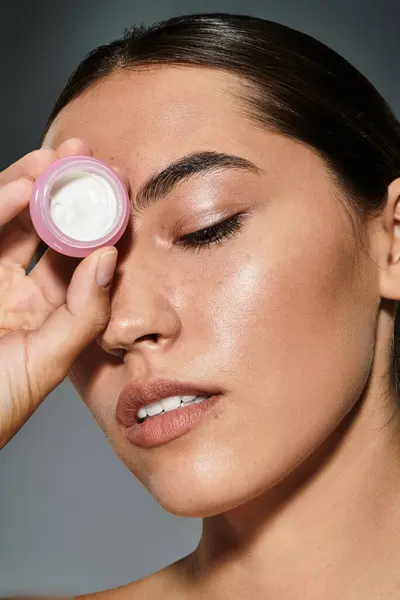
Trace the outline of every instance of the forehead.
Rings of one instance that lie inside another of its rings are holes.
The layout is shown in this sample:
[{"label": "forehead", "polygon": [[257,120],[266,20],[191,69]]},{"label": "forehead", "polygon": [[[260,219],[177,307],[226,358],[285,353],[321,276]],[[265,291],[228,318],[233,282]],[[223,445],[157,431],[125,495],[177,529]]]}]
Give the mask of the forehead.
[{"label": "forehead", "polygon": [[317,184],[316,163],[322,164],[317,155],[305,146],[279,134],[269,132],[245,116],[240,100],[235,96],[241,91],[239,78],[224,71],[208,68],[177,66],[152,66],[138,69],[118,71],[103,79],[66,106],[51,126],[43,143],[54,148],[67,139],[73,137],[84,138],[94,150],[94,156],[112,164],[126,168],[132,184],[139,184],[151,173],[158,171],[185,154],[201,151],[223,152],[244,157],[272,173],[279,179],[287,179],[287,164],[293,170],[297,166],[303,171],[313,172],[314,183]]},{"label": "forehead", "polygon": [[55,147],[69,137],[83,137],[101,154],[107,149],[117,156],[121,153],[126,157],[126,151],[143,154],[150,148],[153,152],[160,148],[164,153],[174,155],[178,147],[180,153],[189,147],[211,145],[217,135],[220,142],[231,141],[236,135],[240,137],[251,125],[246,119],[241,128],[237,121],[241,110],[227,90],[234,85],[236,78],[224,72],[203,68],[169,67],[152,66],[133,71],[119,71],[102,80],[67,106],[56,120],[45,141]]}]

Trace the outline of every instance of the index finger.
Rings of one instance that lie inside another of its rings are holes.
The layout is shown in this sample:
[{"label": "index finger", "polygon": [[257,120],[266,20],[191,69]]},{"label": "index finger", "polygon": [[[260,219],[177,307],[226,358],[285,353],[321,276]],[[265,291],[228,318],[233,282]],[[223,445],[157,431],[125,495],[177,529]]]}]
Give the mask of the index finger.
[{"label": "index finger", "polygon": [[0,174],[0,187],[20,178],[28,178],[35,180],[43,170],[57,160],[57,155],[54,149],[48,148],[41,148],[41,149],[30,152],[4,170]]},{"label": "index finger", "polygon": [[70,138],[61,143],[56,149],[57,158],[59,159],[75,155],[86,155],[93,156],[93,149],[84,139],[75,137],[76,138]]},{"label": "index finger", "polygon": [[56,150],[48,146],[37,149],[30,152],[4,170],[0,174],[0,187],[20,178],[27,177],[35,181],[42,171],[58,159],[77,154],[93,155],[92,149],[86,141],[80,138],[70,138],[62,143]]}]

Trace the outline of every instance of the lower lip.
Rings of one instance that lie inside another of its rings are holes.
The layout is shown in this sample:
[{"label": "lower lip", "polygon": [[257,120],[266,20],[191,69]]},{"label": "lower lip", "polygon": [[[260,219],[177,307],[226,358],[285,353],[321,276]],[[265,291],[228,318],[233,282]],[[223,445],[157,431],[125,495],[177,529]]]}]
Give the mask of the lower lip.
[{"label": "lower lip", "polygon": [[164,412],[154,416],[147,418],[141,423],[136,423],[126,429],[125,433],[128,440],[138,446],[149,448],[163,444],[179,437],[195,428],[204,418],[212,412],[221,396],[213,396],[199,403],[190,404],[168,412]]}]

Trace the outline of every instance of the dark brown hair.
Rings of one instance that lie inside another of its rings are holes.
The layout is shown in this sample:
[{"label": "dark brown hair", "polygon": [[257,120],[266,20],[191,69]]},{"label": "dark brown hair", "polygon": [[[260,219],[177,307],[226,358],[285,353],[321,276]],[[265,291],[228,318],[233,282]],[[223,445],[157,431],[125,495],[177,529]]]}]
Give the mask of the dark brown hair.
[{"label": "dark brown hair", "polygon": [[[277,132],[307,144],[322,157],[329,172],[337,184],[338,196],[348,211],[357,244],[364,241],[368,220],[379,215],[386,205],[387,185],[400,175],[400,125],[393,111],[369,80],[340,55],[312,37],[278,23],[248,16],[212,13],[178,16],[149,26],[137,25],[126,31],[122,37],[92,51],[74,71],[56,102],[48,120],[45,131],[64,107],[90,87],[117,70],[132,69],[154,64],[183,65],[221,69],[239,77],[243,84],[242,93],[238,99],[246,115],[261,127]],[[400,404],[400,343],[398,319],[396,315],[389,378]]]}]

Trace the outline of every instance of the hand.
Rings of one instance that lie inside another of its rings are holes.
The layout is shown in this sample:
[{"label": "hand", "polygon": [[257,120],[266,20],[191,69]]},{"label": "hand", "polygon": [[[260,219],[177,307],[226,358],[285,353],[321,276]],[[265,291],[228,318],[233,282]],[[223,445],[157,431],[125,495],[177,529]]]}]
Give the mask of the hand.
[{"label": "hand", "polygon": [[31,152],[0,173],[0,279],[0,449],[8,442],[27,420],[49,393],[64,379],[77,356],[107,326],[110,315],[109,289],[117,257],[117,250],[112,247],[98,249],[83,260],[67,257],[49,249],[27,276],[26,271],[35,254],[40,241],[32,225],[29,213],[29,203],[33,182],[45,168],[61,157],[78,154],[92,155],[91,149],[83,140],[71,139],[59,146],[56,151],[46,148]]}]

